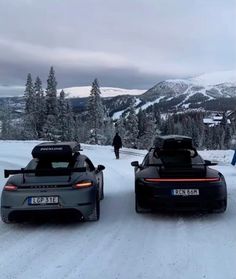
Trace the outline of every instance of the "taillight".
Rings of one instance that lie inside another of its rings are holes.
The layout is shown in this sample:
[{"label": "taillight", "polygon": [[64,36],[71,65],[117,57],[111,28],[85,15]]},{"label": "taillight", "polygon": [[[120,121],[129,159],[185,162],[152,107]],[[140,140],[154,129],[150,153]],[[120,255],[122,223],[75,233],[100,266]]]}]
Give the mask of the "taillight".
[{"label": "taillight", "polygon": [[83,188],[91,187],[92,186],[92,182],[90,181],[81,181],[83,182],[79,182],[74,185],[74,188],[78,189]]},{"label": "taillight", "polygon": [[9,191],[16,191],[17,190],[17,186],[13,185],[5,185],[4,188],[4,190]]},{"label": "taillight", "polygon": [[220,177],[215,177],[213,178],[145,178],[144,180],[147,182],[213,182],[220,181]]}]

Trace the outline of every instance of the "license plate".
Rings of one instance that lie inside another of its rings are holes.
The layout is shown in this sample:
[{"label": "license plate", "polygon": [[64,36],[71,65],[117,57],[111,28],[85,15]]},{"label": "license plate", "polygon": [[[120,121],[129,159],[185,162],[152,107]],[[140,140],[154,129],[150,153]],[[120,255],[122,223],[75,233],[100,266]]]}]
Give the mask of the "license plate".
[{"label": "license plate", "polygon": [[54,204],[58,204],[59,200],[58,196],[40,196],[36,197],[29,197],[28,200],[28,204],[31,205],[43,205]]},{"label": "license plate", "polygon": [[177,196],[194,196],[199,195],[199,189],[173,189],[172,191],[172,195]]}]

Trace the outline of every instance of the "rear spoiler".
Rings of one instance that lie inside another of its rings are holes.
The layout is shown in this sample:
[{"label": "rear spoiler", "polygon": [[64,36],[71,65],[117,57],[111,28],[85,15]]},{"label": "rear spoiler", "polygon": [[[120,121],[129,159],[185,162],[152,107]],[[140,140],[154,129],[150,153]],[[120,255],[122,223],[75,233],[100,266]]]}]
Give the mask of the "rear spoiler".
[{"label": "rear spoiler", "polygon": [[33,169],[35,170],[30,169],[26,169],[22,168],[17,170],[4,170],[4,177],[6,178],[10,176],[10,175],[19,174],[25,174],[36,173],[39,175],[71,175],[71,173],[76,172],[86,172],[86,168],[84,167],[80,167],[82,168],[65,168],[47,169],[37,169],[39,170]]},{"label": "rear spoiler", "polygon": [[186,164],[179,164],[177,165],[173,163],[174,164],[168,163],[170,164],[162,164],[164,163],[156,164],[149,164],[146,166],[152,166],[163,167],[168,166],[181,167],[185,167],[200,166],[205,166],[203,167],[210,166],[215,166],[219,164],[215,162],[206,161],[208,162],[202,163]]}]

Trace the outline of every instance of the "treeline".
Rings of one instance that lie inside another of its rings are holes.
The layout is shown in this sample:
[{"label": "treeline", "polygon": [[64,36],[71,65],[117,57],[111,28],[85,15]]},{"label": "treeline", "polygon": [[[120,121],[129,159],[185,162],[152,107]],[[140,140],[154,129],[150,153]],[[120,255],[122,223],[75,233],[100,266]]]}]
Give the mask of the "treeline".
[{"label": "treeline", "polygon": [[189,136],[193,138],[194,145],[199,149],[227,149],[231,148],[231,140],[236,131],[235,127],[235,122],[228,123],[225,114],[224,115],[221,122],[217,125],[211,126],[205,125],[203,121],[204,117],[206,117],[206,113],[202,111],[191,111],[180,113],[171,113],[165,116],[161,116],[157,105],[154,105],[145,110],[140,109],[137,113],[131,106],[128,116],[122,117],[116,124],[126,146],[141,149],[146,149],[150,147],[156,135],[164,135],[173,134]]},{"label": "treeline", "polygon": [[74,140],[86,143],[97,144],[111,144],[112,139],[114,132],[114,125],[111,118],[107,116],[105,108],[102,103],[101,94],[97,78],[93,81],[89,98],[88,99],[87,110],[84,112],[74,112],[69,99],[67,99],[64,91],[57,93],[57,82],[54,69],[52,66],[49,72],[45,91],[43,88],[41,79],[38,76],[34,81],[30,72],[27,77],[24,94],[24,108],[20,113],[16,114],[8,102],[4,104],[0,112],[1,126],[1,139],[33,140],[68,141]]},{"label": "treeline", "polygon": [[192,137],[195,145],[200,149],[226,149],[230,148],[232,135],[235,134],[235,123],[228,123],[225,114],[220,124],[211,127],[204,124],[202,119],[206,116],[204,111],[194,111],[182,113],[171,113],[161,116],[159,104],[155,104],[144,110],[140,108],[135,108],[134,104],[130,103],[130,107],[123,113],[119,119],[114,121],[108,114],[105,106],[102,101],[100,89],[97,78],[92,82],[90,94],[85,111],[74,111],[69,101],[66,97],[64,91],[57,93],[57,83],[53,67],[51,67],[48,76],[46,90],[43,89],[41,79],[37,76],[34,82],[30,73],[28,74],[25,87],[23,112],[13,115],[11,111],[11,108],[7,102],[2,108],[0,116],[1,122],[1,139],[9,139],[32,140],[34,139],[56,141],[54,140],[66,141],[75,140],[83,143],[96,144],[111,145],[115,131],[121,135],[124,146],[141,149],[148,149],[151,145],[156,135],[163,134],[179,134]]}]

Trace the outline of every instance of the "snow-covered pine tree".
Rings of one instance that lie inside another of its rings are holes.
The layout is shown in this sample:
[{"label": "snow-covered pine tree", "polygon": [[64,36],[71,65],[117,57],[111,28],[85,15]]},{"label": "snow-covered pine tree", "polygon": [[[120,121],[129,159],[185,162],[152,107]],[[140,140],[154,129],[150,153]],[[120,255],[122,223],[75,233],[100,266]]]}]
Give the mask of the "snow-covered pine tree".
[{"label": "snow-covered pine tree", "polygon": [[67,119],[66,117],[67,121],[67,130],[66,137],[67,135],[67,140],[74,140],[75,138],[75,124],[74,115],[71,104],[69,100],[65,101],[67,102]]},{"label": "snow-covered pine tree", "polygon": [[225,124],[227,125],[224,127],[225,132],[224,137],[224,147],[225,149],[229,149],[231,144],[232,134],[232,130],[230,128],[229,124]]},{"label": "snow-covered pine tree", "polygon": [[26,81],[24,94],[25,104],[25,114],[30,115],[28,114],[32,114],[35,110],[35,95],[33,83],[31,74],[29,72],[27,76],[27,81]]},{"label": "snow-covered pine tree", "polygon": [[43,128],[44,137],[49,140],[56,140],[60,137],[59,132],[57,117],[58,117],[58,109],[57,88],[57,83],[54,70],[51,66],[49,73],[48,79],[47,80],[47,84],[45,100],[46,104],[46,122]]},{"label": "snow-covered pine tree", "polygon": [[67,123],[66,119],[67,115],[67,106],[65,98],[65,94],[63,90],[62,89],[59,95],[58,104],[58,120],[59,138],[60,140],[65,141],[66,139]]},{"label": "snow-covered pine tree", "polygon": [[124,138],[126,130],[125,127],[125,119],[124,117],[120,117],[119,120],[117,120],[114,126],[115,130],[114,133],[117,132],[118,132],[122,140]]},{"label": "snow-covered pine tree", "polygon": [[23,120],[24,125],[24,129],[25,139],[33,139],[37,138],[36,125],[35,113],[36,109],[36,106],[35,93],[32,78],[30,72],[27,76],[26,86],[25,88],[24,95],[25,103],[24,122]]},{"label": "snow-covered pine tree", "polygon": [[23,118],[15,118],[14,115],[13,109],[11,105],[11,101],[8,99],[4,100],[3,100],[0,112],[0,121],[1,125],[0,134],[0,138],[4,140],[13,140],[11,139],[18,140],[24,140],[25,138],[24,127]]},{"label": "snow-covered pine tree", "polygon": [[3,104],[2,110],[1,123],[1,139],[5,140],[10,139],[11,139],[11,111],[9,105],[9,104],[6,100]]},{"label": "snow-covered pine tree", "polygon": [[138,115],[138,124],[139,129],[138,144],[138,148],[143,149],[149,149],[151,146],[156,135],[156,126],[154,116],[152,111],[151,110],[148,114],[146,111],[142,111],[140,108]]},{"label": "snow-covered pine tree", "polygon": [[137,148],[138,139],[138,119],[136,115],[135,110],[133,106],[132,105],[129,109],[129,113],[125,120],[125,133],[123,141],[124,142],[124,146],[133,148]]},{"label": "snow-covered pine tree", "polygon": [[95,79],[92,84],[92,89],[91,87],[90,95],[88,101],[88,114],[90,130],[91,131],[90,138],[89,142],[95,144],[102,143],[101,140],[103,140],[104,119],[105,118],[104,107],[102,103],[101,94],[100,88],[97,79]]},{"label": "snow-covered pine tree", "polygon": [[74,116],[74,134],[73,138],[78,142],[88,142],[89,138],[89,131],[90,127],[88,125],[88,121],[86,121],[86,119],[84,115],[78,114]]},{"label": "snow-covered pine tree", "polygon": [[37,76],[34,84],[35,98],[35,111],[34,115],[35,115],[36,128],[37,138],[41,138],[43,133],[43,127],[45,123],[46,119],[46,109],[45,104],[46,106],[44,92],[42,88],[42,82],[40,78],[38,77]]},{"label": "snow-covered pine tree", "polygon": [[115,131],[114,124],[113,125],[113,120],[109,117],[107,116],[104,121],[104,132],[105,142],[102,144],[111,145],[112,143]]},{"label": "snow-covered pine tree", "polygon": [[58,114],[58,110],[57,93],[57,82],[56,80],[54,68],[51,66],[49,73],[48,79],[47,79],[46,98],[46,111],[47,115],[52,115],[56,116]]},{"label": "snow-covered pine tree", "polygon": [[65,92],[62,90],[60,93],[58,103],[58,107],[59,115],[58,113],[59,130],[60,140],[65,141],[69,141],[73,139],[74,127],[74,121],[71,107],[68,101],[68,100],[65,99]]},{"label": "snow-covered pine tree", "polygon": [[138,123],[138,138],[140,138],[144,135],[145,131],[145,127],[147,123],[147,118],[145,110],[144,112],[140,107],[138,114],[137,113]]}]

